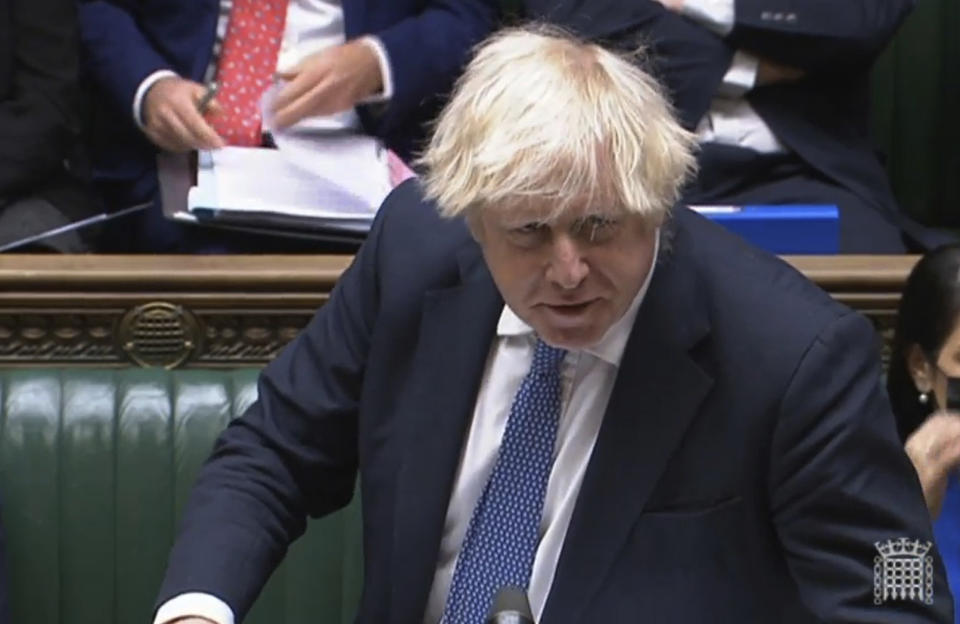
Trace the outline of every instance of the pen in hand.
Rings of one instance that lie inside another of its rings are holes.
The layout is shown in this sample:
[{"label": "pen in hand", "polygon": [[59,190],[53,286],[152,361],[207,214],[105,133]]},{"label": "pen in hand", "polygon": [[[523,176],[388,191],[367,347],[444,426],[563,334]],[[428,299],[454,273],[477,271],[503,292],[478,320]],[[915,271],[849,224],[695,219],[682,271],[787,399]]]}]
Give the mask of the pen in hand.
[{"label": "pen in hand", "polygon": [[206,114],[214,97],[215,97],[218,91],[218,85],[215,81],[207,85],[206,90],[197,103],[197,109],[202,114]]}]

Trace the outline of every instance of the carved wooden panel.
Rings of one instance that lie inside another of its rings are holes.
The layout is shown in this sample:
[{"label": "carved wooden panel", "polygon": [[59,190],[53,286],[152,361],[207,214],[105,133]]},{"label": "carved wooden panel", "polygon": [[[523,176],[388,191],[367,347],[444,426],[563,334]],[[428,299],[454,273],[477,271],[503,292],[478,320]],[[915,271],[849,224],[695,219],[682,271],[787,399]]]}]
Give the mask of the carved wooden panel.
[{"label": "carved wooden panel", "polygon": [[104,365],[125,363],[115,349],[114,340],[114,327],[117,317],[125,311],[121,308],[87,311],[80,309],[32,308],[11,308],[3,307],[0,316],[0,365],[27,363],[68,363],[81,362]]},{"label": "carved wooden panel", "polygon": [[[84,366],[215,367],[261,366],[270,361],[306,324],[326,299],[351,258],[343,256],[20,256],[0,256],[0,367]],[[903,256],[798,256],[785,259],[842,302],[866,314],[872,320],[888,346],[901,287],[916,258]]]},{"label": "carved wooden panel", "polygon": [[198,366],[223,366],[234,367],[252,361],[268,361],[274,358],[284,346],[292,340],[313,316],[314,310],[304,310],[299,313],[292,311],[273,311],[226,313],[205,312],[199,315],[200,322],[204,329],[204,341],[202,349],[192,363]]}]

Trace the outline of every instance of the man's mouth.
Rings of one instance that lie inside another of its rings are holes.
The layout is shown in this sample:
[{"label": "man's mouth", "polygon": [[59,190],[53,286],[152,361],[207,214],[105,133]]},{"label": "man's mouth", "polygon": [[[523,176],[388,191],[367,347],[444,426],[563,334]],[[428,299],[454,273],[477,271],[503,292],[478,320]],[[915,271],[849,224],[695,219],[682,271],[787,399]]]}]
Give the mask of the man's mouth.
[{"label": "man's mouth", "polygon": [[552,303],[542,304],[551,312],[565,316],[575,316],[582,313],[592,304],[597,300],[595,299],[590,299],[577,302],[568,302]]}]

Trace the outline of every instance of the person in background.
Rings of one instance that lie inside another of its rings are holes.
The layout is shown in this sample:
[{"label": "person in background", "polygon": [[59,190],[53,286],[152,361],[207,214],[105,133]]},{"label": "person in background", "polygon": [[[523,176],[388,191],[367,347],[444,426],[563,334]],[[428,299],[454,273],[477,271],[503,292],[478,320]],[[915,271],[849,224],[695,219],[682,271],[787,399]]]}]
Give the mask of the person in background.
[{"label": "person in background", "polygon": [[698,176],[685,190],[684,201],[696,205],[799,204],[836,204],[840,212],[840,253],[903,253],[902,228],[918,246],[950,239],[909,220],[899,208],[870,136],[870,70],[874,61],[914,6],[914,0],[859,0],[852,2],[805,0],[524,0],[529,15],[565,26],[591,39],[613,42],[622,47],[649,46],[654,56],[652,68],[666,83],[685,126],[695,131],[701,144]]},{"label": "person in background", "polygon": [[[89,217],[99,212],[100,207],[86,181],[86,165],[81,150],[81,118],[78,93],[79,58],[75,0],[1,0],[0,5],[0,248]],[[36,241],[16,249],[73,253],[92,250],[94,232],[87,228]]]},{"label": "person in background", "polygon": [[948,384],[951,379],[960,384],[960,243],[938,248],[924,256],[911,271],[904,288],[899,307],[887,384],[899,431],[908,455],[916,468],[931,515],[935,520],[934,529],[955,598],[960,596],[960,479],[957,471],[960,466],[960,414],[957,406],[948,405]]},{"label": "person in background", "polygon": [[899,442],[881,379],[876,335],[868,320],[838,303],[793,269],[675,202],[694,163],[695,137],[678,124],[659,83],[627,59],[551,29],[505,29],[480,46],[440,117],[423,159],[424,176],[398,186],[379,210],[369,238],[311,323],[260,375],[258,401],[221,434],[192,491],[158,596],[155,624],[242,621],[267,579],[312,516],[326,515],[348,504],[360,484],[365,575],[356,622],[482,624],[498,589],[515,586],[527,592],[535,621],[562,624],[603,622],[836,623],[949,623],[953,608],[936,548],[922,576],[890,580],[890,594],[875,596],[877,544],[909,538],[922,545],[933,537],[919,482]]},{"label": "person in background", "polygon": [[[496,0],[147,0],[133,4],[119,0],[80,0],[80,19],[85,65],[99,92],[94,129],[95,176],[110,205],[117,208],[155,199],[157,192],[155,161],[157,150],[180,152],[231,145],[257,146],[261,143],[260,97],[276,78],[283,82],[272,111],[279,126],[306,125],[333,132],[365,133],[378,137],[401,158],[408,159],[423,135],[424,127],[466,61],[470,48],[492,30],[497,15]],[[141,228],[143,249],[188,251],[181,242],[182,227],[164,221],[158,204],[147,212]],[[219,89],[212,100],[205,96],[214,81]]]}]

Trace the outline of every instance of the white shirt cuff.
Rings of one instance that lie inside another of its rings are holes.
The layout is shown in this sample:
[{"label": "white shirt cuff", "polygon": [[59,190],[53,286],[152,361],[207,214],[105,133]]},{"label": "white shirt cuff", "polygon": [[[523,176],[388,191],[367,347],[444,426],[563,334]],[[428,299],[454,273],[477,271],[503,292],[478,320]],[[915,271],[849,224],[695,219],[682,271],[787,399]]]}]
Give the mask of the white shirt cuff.
[{"label": "white shirt cuff", "polygon": [[360,37],[359,41],[368,46],[376,55],[378,59],[380,67],[383,88],[382,92],[364,99],[360,102],[365,104],[387,102],[393,97],[394,87],[392,72],[389,56],[385,47],[379,38],[371,35]]},{"label": "white shirt cuff", "polygon": [[191,592],[178,595],[164,603],[157,611],[153,624],[166,624],[174,620],[187,617],[201,617],[220,624],[234,624],[234,615],[231,608],[224,602],[213,595],[197,592]]},{"label": "white shirt cuff", "polygon": [[755,86],[759,64],[759,58],[749,53],[737,50],[734,55],[729,68],[724,76],[721,84],[718,89],[718,95],[733,99],[742,97]]},{"label": "white shirt cuff", "polygon": [[158,81],[163,78],[170,77],[178,77],[178,74],[170,70],[158,70],[147,76],[140,84],[136,92],[132,105],[133,118],[138,127],[143,131],[145,124],[142,115],[142,106],[143,100],[148,90]]},{"label": "white shirt cuff", "polygon": [[722,36],[726,36],[733,29],[735,18],[735,0],[685,0],[682,11],[684,15]]}]

